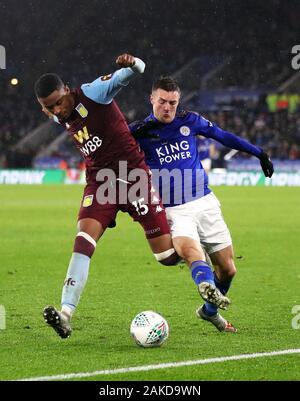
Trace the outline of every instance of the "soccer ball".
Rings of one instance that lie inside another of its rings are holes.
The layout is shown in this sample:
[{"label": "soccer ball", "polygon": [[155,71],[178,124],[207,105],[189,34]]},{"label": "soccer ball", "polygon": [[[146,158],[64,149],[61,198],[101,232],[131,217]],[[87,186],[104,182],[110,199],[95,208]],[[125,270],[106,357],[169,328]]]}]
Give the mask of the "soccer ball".
[{"label": "soccer ball", "polygon": [[137,314],[133,320],[130,327],[130,332],[136,344],[142,347],[157,347],[163,344],[169,335],[169,327],[167,321],[159,314],[155,312],[151,311],[144,311]]}]

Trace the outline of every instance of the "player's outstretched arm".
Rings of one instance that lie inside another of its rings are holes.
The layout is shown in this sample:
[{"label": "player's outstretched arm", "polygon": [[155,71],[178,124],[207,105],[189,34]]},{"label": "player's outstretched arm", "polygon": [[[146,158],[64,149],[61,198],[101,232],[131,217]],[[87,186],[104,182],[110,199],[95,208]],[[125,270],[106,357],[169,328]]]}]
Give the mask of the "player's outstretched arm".
[{"label": "player's outstretched arm", "polygon": [[213,134],[212,138],[218,141],[227,147],[234,149],[256,156],[260,161],[261,166],[265,176],[271,178],[274,171],[273,164],[270,158],[267,153],[260,148],[243,139],[214,125],[212,128]]},{"label": "player's outstretched arm", "polygon": [[121,68],[113,73],[106,75],[101,76],[91,83],[81,85],[81,88],[84,94],[89,98],[98,103],[103,104],[109,104],[120,90],[120,89],[128,84],[138,73],[143,74],[145,67],[145,63],[140,59],[129,54],[125,53],[117,57],[116,61],[117,65]]},{"label": "player's outstretched arm", "polygon": [[234,149],[256,156],[260,160],[261,166],[266,177],[270,178],[273,174],[274,170],[272,161],[266,152],[262,149],[252,144],[244,139],[237,136],[229,132],[222,129],[216,125],[207,120],[200,116],[197,116],[197,122],[200,131],[203,136],[211,138],[221,143],[225,146]]}]

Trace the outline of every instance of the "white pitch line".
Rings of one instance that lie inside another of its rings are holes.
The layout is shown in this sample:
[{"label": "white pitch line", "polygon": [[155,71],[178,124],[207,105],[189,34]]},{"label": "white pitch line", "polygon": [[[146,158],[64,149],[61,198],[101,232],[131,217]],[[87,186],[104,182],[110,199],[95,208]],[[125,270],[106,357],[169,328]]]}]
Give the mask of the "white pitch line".
[{"label": "white pitch line", "polygon": [[152,365],[139,366],[106,370],[100,370],[92,372],[73,373],[56,375],[50,376],[34,377],[30,378],[20,379],[17,381],[45,381],[66,380],[70,379],[83,378],[101,375],[111,375],[125,373],[145,371],[170,368],[175,368],[185,366],[200,365],[230,361],[268,357],[291,354],[296,354],[300,353],[300,349],[288,349],[286,350],[276,351],[261,353],[245,354],[229,356],[187,361],[164,363]]}]

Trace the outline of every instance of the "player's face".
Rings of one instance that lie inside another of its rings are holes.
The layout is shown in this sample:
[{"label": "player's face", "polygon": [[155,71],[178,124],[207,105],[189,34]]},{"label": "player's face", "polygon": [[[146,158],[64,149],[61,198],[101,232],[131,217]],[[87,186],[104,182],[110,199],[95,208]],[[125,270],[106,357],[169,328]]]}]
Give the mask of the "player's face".
[{"label": "player's face", "polygon": [[153,108],[153,113],[157,120],[163,123],[170,123],[174,120],[179,102],[180,96],[179,91],[171,91],[169,92],[162,89],[158,89],[153,91],[150,98]]},{"label": "player's face", "polygon": [[66,85],[64,87],[58,90],[53,91],[48,97],[44,98],[38,98],[39,103],[40,103],[45,114],[49,116],[54,115],[61,121],[66,121],[71,114],[74,108],[74,99],[71,93],[70,94],[70,90]]}]

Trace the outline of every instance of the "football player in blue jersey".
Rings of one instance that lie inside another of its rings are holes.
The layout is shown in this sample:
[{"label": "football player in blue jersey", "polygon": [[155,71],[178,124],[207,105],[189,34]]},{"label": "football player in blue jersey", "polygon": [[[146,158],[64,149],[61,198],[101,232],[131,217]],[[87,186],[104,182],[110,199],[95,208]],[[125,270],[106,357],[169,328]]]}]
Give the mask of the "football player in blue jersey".
[{"label": "football player in blue jersey", "polygon": [[[231,235],[221,213],[220,203],[208,186],[208,178],[200,161],[197,149],[197,135],[213,139],[227,147],[251,154],[259,159],[264,173],[266,177],[271,177],[273,173],[273,165],[268,155],[261,149],[223,129],[194,112],[181,111],[177,112],[180,99],[180,89],[176,81],[169,77],[164,77],[157,80],[153,85],[150,99],[153,109],[152,113],[143,120],[132,123],[130,127],[133,134],[137,139],[145,153],[147,163],[152,171],[154,181],[158,187],[165,207],[175,249],[180,256],[190,267],[192,277],[202,297],[203,293],[213,291],[214,286],[225,296],[229,289],[236,270]],[[218,313],[218,307],[225,310],[230,302],[228,298],[224,297],[220,303],[214,304],[207,302],[196,311],[197,317],[210,322],[220,331],[225,332],[237,332],[236,328]],[[205,251],[209,256],[214,267],[214,273],[206,260]],[[169,180],[165,181],[167,171]]]}]

